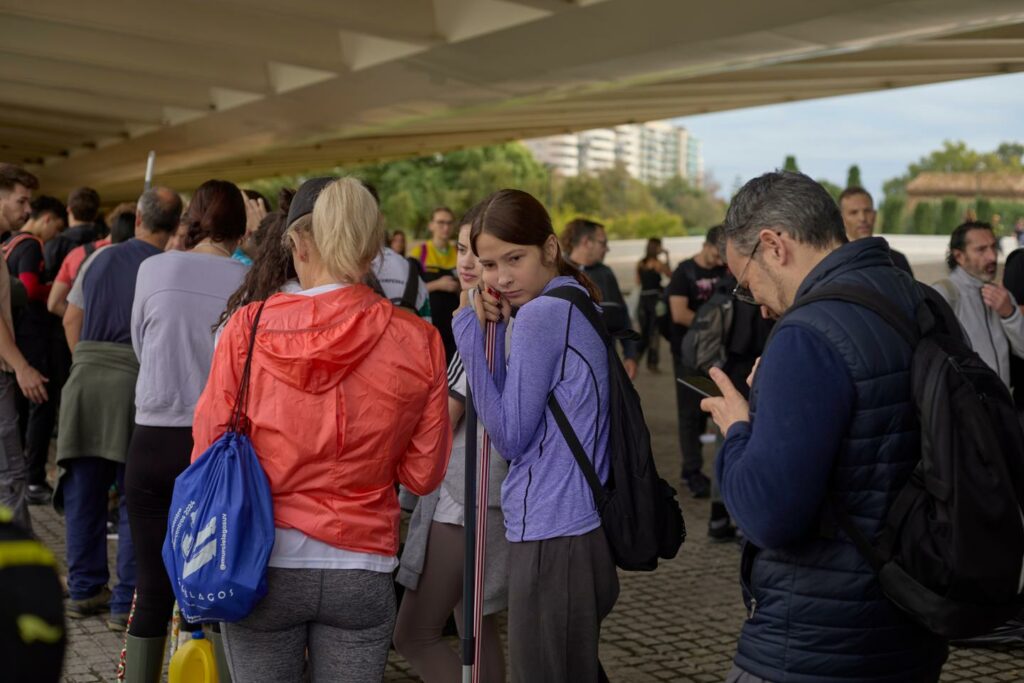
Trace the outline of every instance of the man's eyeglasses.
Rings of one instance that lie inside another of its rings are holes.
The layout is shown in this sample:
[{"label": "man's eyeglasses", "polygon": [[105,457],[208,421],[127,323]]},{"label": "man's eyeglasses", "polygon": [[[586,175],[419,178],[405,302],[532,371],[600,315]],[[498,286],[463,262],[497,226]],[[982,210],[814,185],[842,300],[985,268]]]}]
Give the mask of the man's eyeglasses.
[{"label": "man's eyeglasses", "polygon": [[732,292],[733,297],[742,302],[753,305],[759,305],[749,288],[744,284],[745,280],[744,276],[752,261],[760,245],[759,239],[749,254],[748,260],[738,278],[737,283]]}]

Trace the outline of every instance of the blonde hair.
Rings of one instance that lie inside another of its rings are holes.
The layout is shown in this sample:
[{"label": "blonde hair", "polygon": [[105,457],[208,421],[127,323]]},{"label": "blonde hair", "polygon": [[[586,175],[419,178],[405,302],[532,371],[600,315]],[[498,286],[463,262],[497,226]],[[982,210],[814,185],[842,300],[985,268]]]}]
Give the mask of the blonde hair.
[{"label": "blonde hair", "polygon": [[383,221],[379,220],[379,212],[377,204],[370,192],[356,178],[346,177],[337,180],[324,187],[315,201],[312,216],[312,232],[314,243],[326,267],[333,276],[344,282],[358,282],[369,268],[371,262],[380,252],[385,239]]}]

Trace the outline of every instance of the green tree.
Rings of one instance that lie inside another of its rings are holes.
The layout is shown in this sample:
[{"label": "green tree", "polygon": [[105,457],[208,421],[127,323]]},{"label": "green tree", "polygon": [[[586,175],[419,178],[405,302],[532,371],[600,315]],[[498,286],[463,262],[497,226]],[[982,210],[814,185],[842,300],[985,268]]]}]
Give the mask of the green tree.
[{"label": "green tree", "polygon": [[886,195],[879,208],[881,223],[880,227],[882,231],[892,234],[898,234],[904,232],[904,228],[902,216],[905,204],[905,200],[903,197]]},{"label": "green tree", "polygon": [[676,176],[650,188],[651,194],[661,208],[680,217],[685,226],[706,229],[723,221],[725,213],[725,203],[715,197],[713,181],[702,188],[695,187],[682,177]]},{"label": "green tree", "polygon": [[784,160],[783,169],[784,171],[797,172],[800,170],[797,163],[795,155],[787,155]]},{"label": "green tree", "polygon": [[656,210],[657,204],[648,186],[631,176],[624,165],[618,164],[613,168],[601,171],[595,175],[601,189],[604,215],[624,215],[631,212],[652,212]]},{"label": "green tree", "polygon": [[1019,143],[1004,143],[994,152],[982,152],[969,148],[965,142],[946,140],[941,148],[910,164],[906,173],[885,182],[882,186],[886,196],[904,195],[906,186],[912,179],[924,172],[998,172],[1024,172],[1020,151],[1024,151]]},{"label": "green tree", "polygon": [[849,167],[847,177],[846,186],[847,188],[858,187],[863,187],[859,165],[854,164]]},{"label": "green tree", "polygon": [[606,225],[607,234],[613,238],[642,238],[683,236],[687,233],[680,216],[663,211],[632,213],[611,219]]},{"label": "green tree", "polygon": [[912,218],[912,232],[916,234],[936,234],[935,222],[934,209],[931,203],[927,202],[920,202],[915,206]]},{"label": "green tree", "polygon": [[959,223],[961,214],[960,208],[956,197],[944,197],[940,206],[940,215],[937,227],[937,233],[945,234],[951,233]]},{"label": "green tree", "polygon": [[818,179],[817,182],[825,188],[832,197],[834,201],[838,202],[839,196],[844,189],[826,179]]},{"label": "green tree", "polygon": [[1004,142],[999,145],[995,152],[995,154],[1003,164],[1009,167],[1021,168],[1024,164],[1024,144],[1017,142]]},{"label": "green tree", "polygon": [[975,204],[975,210],[978,221],[989,222],[991,221],[993,213],[991,201],[984,197],[977,197]]},{"label": "green tree", "polygon": [[591,215],[602,215],[603,201],[601,184],[591,175],[582,175],[577,177],[567,178],[562,182],[559,201],[559,206],[565,210],[571,209],[575,212]]}]

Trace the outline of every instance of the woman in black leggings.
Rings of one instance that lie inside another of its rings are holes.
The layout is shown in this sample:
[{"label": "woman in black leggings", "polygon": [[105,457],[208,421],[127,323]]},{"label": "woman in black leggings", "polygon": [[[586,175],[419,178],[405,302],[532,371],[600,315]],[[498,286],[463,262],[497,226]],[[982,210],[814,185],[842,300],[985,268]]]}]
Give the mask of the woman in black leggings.
[{"label": "woman in black leggings", "polygon": [[132,315],[132,342],[140,364],[136,393],[136,424],[127,459],[126,480],[129,522],[135,547],[137,568],[136,603],[127,638],[126,677],[130,683],[156,683],[160,678],[167,627],[175,600],[161,554],[175,478],[189,465],[193,448],[192,423],[196,403],[205,385],[212,358],[214,339],[212,330],[231,295],[241,283],[248,268],[230,257],[247,229],[247,201],[236,186],[226,181],[207,181],[196,192],[187,211],[189,252],[171,251],[146,260],[139,270]]}]

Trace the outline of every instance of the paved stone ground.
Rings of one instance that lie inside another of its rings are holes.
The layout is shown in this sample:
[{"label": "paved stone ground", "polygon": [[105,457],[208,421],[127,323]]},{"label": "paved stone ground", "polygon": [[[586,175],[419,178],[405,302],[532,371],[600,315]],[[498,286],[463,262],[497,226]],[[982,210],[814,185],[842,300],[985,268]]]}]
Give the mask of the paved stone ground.
[{"label": "paved stone ground", "polygon": [[[675,681],[687,682],[722,681],[729,668],[744,613],[737,580],[739,552],[735,544],[710,544],[706,537],[708,503],[681,497],[690,534],[678,558],[664,564],[654,573],[621,573],[621,597],[603,629],[601,657],[612,681],[642,682]],[[68,621],[69,635],[65,682],[88,683],[113,680],[123,637],[108,631],[102,618]],[[644,400],[660,471],[671,481],[677,476],[679,464],[672,379],[670,374],[652,375],[642,370],[637,384]],[[953,650],[941,681],[1024,681],[1024,648],[996,650]],[[61,559],[64,552],[63,521],[48,509],[32,509],[37,532]],[[417,681],[405,662],[393,652],[386,677],[386,681]]]}]

